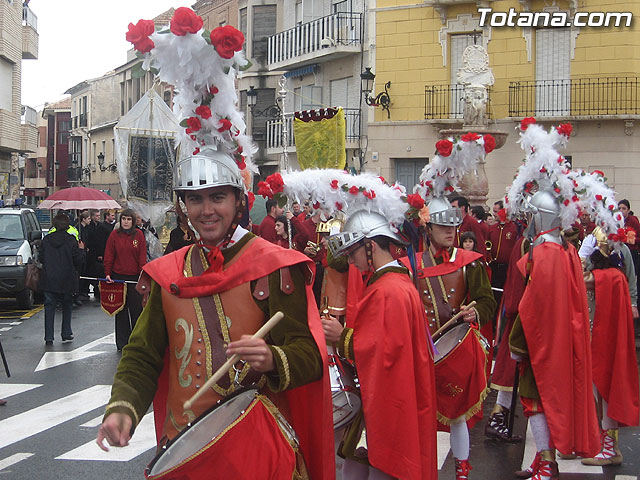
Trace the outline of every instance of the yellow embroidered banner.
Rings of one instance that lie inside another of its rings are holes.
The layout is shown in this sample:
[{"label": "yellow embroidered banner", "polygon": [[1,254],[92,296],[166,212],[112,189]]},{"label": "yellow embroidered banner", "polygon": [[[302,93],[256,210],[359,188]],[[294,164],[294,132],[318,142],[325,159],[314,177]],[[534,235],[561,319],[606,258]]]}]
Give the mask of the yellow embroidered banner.
[{"label": "yellow embroidered banner", "polygon": [[294,120],[294,129],[295,143],[298,161],[301,169],[314,168],[334,168],[341,169],[345,167],[346,161],[345,145],[346,141],[346,129],[344,112],[342,108],[322,110],[317,113],[313,111],[296,113]]}]

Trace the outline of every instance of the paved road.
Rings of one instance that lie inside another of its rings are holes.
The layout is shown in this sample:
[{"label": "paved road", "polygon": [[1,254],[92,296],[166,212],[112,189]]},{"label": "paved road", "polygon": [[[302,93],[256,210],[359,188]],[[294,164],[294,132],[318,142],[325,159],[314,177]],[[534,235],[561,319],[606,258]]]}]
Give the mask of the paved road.
[{"label": "paved road", "polygon": [[[7,355],[12,376],[7,380],[0,364],[0,398],[8,399],[8,404],[0,408],[0,479],[33,480],[56,478],[75,480],[118,478],[127,479],[143,478],[142,471],[154,455],[155,440],[153,430],[152,414],[148,414],[137,431],[131,446],[104,454],[93,442],[109,395],[111,382],[119,357],[113,339],[113,320],[101,311],[97,303],[89,302],[74,310],[72,324],[76,341],[63,345],[58,335],[52,347],[45,347],[43,337],[43,312],[37,308],[29,312],[12,310],[12,305],[0,302],[0,339]],[[535,450],[532,438],[527,432],[527,442],[517,445],[504,445],[485,439],[482,431],[484,424],[479,424],[472,432],[471,462],[473,467],[470,479],[513,479],[513,471],[530,462]],[[560,461],[561,480],[636,480],[640,474],[640,428],[621,429],[621,442],[625,463],[620,467],[584,467],[577,461]],[[454,479],[453,466],[447,434],[441,433],[439,437],[439,457],[440,479]],[[526,424],[520,412],[515,429],[522,434],[526,432]],[[485,412],[491,408],[494,396],[485,403]],[[58,311],[55,334],[59,335],[60,315]]]}]

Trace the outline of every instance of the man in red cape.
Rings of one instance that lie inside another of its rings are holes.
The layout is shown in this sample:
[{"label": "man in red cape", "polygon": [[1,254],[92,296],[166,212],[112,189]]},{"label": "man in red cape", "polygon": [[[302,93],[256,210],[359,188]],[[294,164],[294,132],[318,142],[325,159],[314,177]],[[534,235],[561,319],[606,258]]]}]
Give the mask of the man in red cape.
[{"label": "man in red cape", "polygon": [[[610,259],[618,259],[617,255],[610,257],[611,251],[605,234],[599,226],[592,231],[599,247],[590,254],[585,265],[592,275],[585,276],[591,313],[593,317],[591,343],[593,358],[593,379],[597,401],[602,404],[601,435],[601,450],[594,458],[582,459],[583,464],[596,466],[613,465],[621,465],[623,458],[618,443],[618,431],[620,426],[636,426],[639,422],[639,386],[633,323],[629,285],[625,275],[620,269],[616,268]],[[585,253],[581,247],[581,255]]]},{"label": "man in red cape", "polygon": [[510,348],[513,356],[520,361],[521,370],[519,391],[522,403],[536,442],[537,456],[529,471],[516,472],[518,476],[531,476],[535,480],[547,480],[559,474],[554,448],[564,454],[576,454],[582,456],[592,456],[599,451],[599,436],[596,412],[592,392],[592,374],[588,307],[580,260],[574,247],[565,243],[560,234],[560,207],[556,196],[547,191],[539,191],[529,200],[533,213],[529,225],[532,242],[532,256],[523,257],[518,263],[521,274],[529,276],[527,286],[519,306],[519,315],[514,324],[510,337]]},{"label": "man in red cape", "polygon": [[429,343],[421,301],[408,275],[408,270],[392,257],[389,246],[393,243],[403,241],[390,229],[388,220],[379,213],[360,210],[350,215],[341,234],[330,236],[329,245],[335,254],[347,254],[350,263],[363,272],[369,272],[365,287],[352,315],[347,314],[347,326],[343,328],[333,316],[322,316],[327,340],[336,342],[341,356],[356,364],[362,398],[362,410],[349,426],[338,451],[345,459],[341,477],[346,480],[380,479],[437,480],[436,423],[435,391],[432,351]]},{"label": "man in red cape", "polygon": [[[189,470],[190,459],[162,479],[198,478],[202,469],[214,469],[218,478],[252,479],[262,475],[272,477],[331,479],[335,474],[330,392],[323,333],[310,285],[313,278],[313,265],[300,252],[280,248],[248,232],[237,224],[244,210],[243,179],[233,159],[206,147],[198,154],[180,161],[174,181],[192,226],[201,238],[196,245],[186,247],[147,265],[144,272],[152,279],[148,301],[119,364],[110,400],[97,440],[102,449],[105,438],[112,446],[125,446],[156,393],[156,420],[162,423],[160,446],[172,440],[211,407],[242,387],[256,387],[259,392],[259,407],[229,426],[218,442],[193,459],[192,472],[184,476],[182,469]],[[183,403],[192,397],[228,358],[237,353],[241,360],[188,409]],[[284,312],[284,318],[269,332],[266,340],[250,337],[276,311]],[[293,426],[299,441],[299,448],[275,420],[280,414]],[[201,178],[200,184],[193,185],[192,178]],[[278,407],[275,413],[271,401]]]}]

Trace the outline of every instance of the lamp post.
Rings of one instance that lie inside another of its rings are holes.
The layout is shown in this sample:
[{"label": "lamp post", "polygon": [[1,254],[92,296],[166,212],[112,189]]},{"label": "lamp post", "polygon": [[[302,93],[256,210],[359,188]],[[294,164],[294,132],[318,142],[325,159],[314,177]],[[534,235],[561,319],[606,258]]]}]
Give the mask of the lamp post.
[{"label": "lamp post", "polygon": [[361,89],[367,105],[375,107],[379,106],[387,112],[388,118],[390,118],[390,112],[389,108],[391,102],[388,90],[392,84],[389,80],[384,87],[384,91],[375,96],[375,98],[370,95],[373,90],[373,85],[375,78],[375,74],[371,71],[370,67],[366,67],[364,72],[360,74],[361,80]]}]

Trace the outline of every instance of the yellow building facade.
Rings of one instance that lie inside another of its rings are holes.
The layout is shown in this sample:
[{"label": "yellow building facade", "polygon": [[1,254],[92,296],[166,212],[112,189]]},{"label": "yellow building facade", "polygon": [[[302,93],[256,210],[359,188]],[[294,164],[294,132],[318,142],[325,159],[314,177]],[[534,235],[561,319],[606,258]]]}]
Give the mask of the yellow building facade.
[{"label": "yellow building facade", "polygon": [[[576,168],[604,170],[619,198],[627,198],[640,207],[640,131],[640,1],[554,0],[438,1],[378,0],[369,5],[375,27],[375,94],[388,82],[391,101],[390,115],[378,108],[369,109],[369,137],[365,168],[409,185],[432,155],[441,129],[462,127],[462,87],[458,84],[456,75],[462,64],[462,53],[467,46],[476,43],[486,48],[495,83],[489,87],[489,128],[507,133],[506,145],[487,156],[485,168],[489,186],[488,202],[501,199],[524,155],[517,144],[517,126],[522,118],[532,116],[547,127],[568,121],[574,125],[574,133],[565,153]],[[510,19],[516,26],[507,26]]]}]

